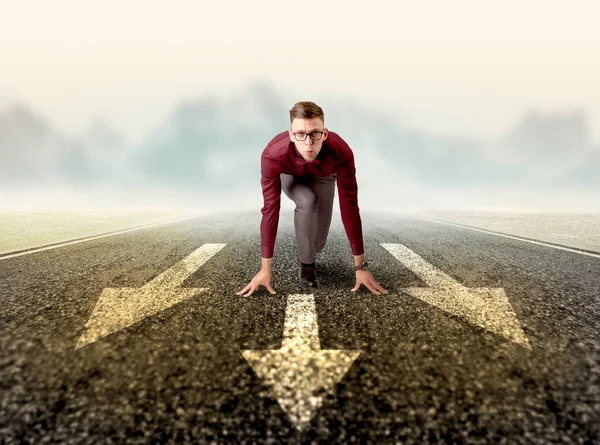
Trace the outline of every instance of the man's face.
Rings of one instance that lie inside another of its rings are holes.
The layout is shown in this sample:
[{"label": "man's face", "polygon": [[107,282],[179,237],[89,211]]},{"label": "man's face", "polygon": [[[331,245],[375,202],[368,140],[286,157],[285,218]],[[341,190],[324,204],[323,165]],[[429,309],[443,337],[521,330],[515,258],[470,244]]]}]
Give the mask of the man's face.
[{"label": "man's face", "polygon": [[[321,149],[323,141],[327,139],[328,131],[324,126],[324,122],[319,118],[306,119],[302,118],[295,118],[292,122],[291,128],[288,132],[291,140],[295,145],[298,151],[305,160],[311,162],[315,160]],[[294,133],[303,133],[308,134],[314,131],[323,131],[323,136],[318,140],[312,140],[311,136],[306,136],[306,139],[302,141],[298,141],[294,135]]]}]

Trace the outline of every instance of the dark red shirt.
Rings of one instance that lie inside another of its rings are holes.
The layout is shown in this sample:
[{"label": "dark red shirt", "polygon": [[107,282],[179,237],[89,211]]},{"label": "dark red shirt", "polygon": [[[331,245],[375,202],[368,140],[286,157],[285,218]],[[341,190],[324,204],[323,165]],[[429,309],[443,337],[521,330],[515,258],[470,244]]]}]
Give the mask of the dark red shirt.
[{"label": "dark red shirt", "polygon": [[345,141],[336,133],[329,131],[327,139],[322,143],[322,147],[316,159],[310,163],[303,159],[290,138],[287,130],[276,136],[268,143],[261,156],[261,183],[264,203],[260,228],[261,238],[261,252],[263,258],[272,258],[273,254],[278,225],[281,199],[281,187],[280,174],[285,173],[297,176],[327,176],[337,172],[338,196],[342,221],[354,255],[360,255],[364,253],[361,221],[358,204],[357,193],[358,189],[355,174],[355,166],[353,152]]}]

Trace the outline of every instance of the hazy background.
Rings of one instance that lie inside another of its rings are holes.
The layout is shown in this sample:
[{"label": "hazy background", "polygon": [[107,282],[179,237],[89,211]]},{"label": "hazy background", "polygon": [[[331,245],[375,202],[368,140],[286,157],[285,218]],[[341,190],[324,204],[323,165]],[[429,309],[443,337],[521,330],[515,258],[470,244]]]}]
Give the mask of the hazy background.
[{"label": "hazy background", "polygon": [[409,2],[272,1],[240,2],[90,2],[64,1],[46,2],[2,2],[0,17],[0,209],[106,208],[119,206],[260,209],[260,154],[272,136],[289,128],[288,111],[296,101],[313,100],[325,110],[325,126],[341,135],[355,152],[361,209],[488,209],[526,211],[600,212],[600,27],[596,26],[600,8],[595,1]]}]

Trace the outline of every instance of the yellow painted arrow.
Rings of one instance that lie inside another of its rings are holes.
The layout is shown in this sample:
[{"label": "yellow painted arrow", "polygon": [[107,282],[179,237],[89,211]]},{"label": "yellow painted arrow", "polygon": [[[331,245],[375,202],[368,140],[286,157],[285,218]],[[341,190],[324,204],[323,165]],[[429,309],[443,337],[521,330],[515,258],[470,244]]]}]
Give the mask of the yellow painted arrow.
[{"label": "yellow painted arrow", "polygon": [[529,350],[532,349],[528,339],[524,332],[503,288],[467,288],[425,260],[402,244],[380,244],[406,267],[431,287],[425,288],[421,287],[403,288],[402,290],[417,298],[446,312],[456,315],[473,324],[481,327],[505,338]]},{"label": "yellow painted arrow", "polygon": [[223,248],[227,244],[204,244],[187,257],[156,277],[141,288],[108,288],[104,289],[88,321],[75,349],[80,348],[96,341],[101,338],[125,328],[208,289],[206,288],[182,288],[181,283]]},{"label": "yellow painted arrow", "polygon": [[256,373],[270,388],[271,392],[299,431],[304,429],[321,405],[323,399],[328,393],[332,393],[335,387],[362,351],[358,350],[322,350],[320,346],[315,306],[313,295],[296,294],[288,296],[284,326],[284,334],[281,348],[277,350],[243,350],[243,354]]}]

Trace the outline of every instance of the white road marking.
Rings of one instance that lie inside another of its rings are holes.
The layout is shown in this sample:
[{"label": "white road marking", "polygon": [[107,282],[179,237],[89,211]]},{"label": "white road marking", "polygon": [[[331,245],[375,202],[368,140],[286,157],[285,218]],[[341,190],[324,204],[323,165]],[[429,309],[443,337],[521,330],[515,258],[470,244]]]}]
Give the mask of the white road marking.
[{"label": "white road marking", "polygon": [[502,336],[524,348],[531,350],[531,346],[509,301],[503,288],[467,288],[425,260],[402,244],[380,244],[406,267],[431,287],[427,288],[403,288],[402,290],[418,298],[447,312],[461,317],[471,323]]},{"label": "white road marking", "polygon": [[189,298],[199,293],[207,290],[207,288],[181,288],[183,281],[191,275],[223,248],[227,244],[204,244],[184,259],[156,277],[141,288],[105,288],[102,293],[86,326],[84,331],[79,340],[75,349],[78,349],[112,333],[116,332]]},{"label": "white road marking", "polygon": [[166,221],[165,221],[148,224],[105,234],[87,237],[75,240],[63,242],[47,246],[42,246],[34,247],[30,250],[20,251],[16,253],[0,256],[0,261],[25,255],[58,248],[80,243],[112,236],[139,230],[160,225],[182,221],[198,217],[199,215],[190,216]]},{"label": "white road marking", "polygon": [[358,350],[321,350],[319,338],[316,311],[313,295],[294,294],[288,296],[282,345],[279,350],[245,350],[241,352],[259,377],[269,386],[274,397],[299,431],[305,428],[321,405],[324,397],[332,391],[362,351]]},{"label": "white road marking", "polygon": [[415,215],[409,215],[411,216],[429,221],[453,226],[467,229],[484,233],[507,238],[521,241],[565,251],[593,257],[600,258],[600,254],[566,247],[552,244],[540,241],[537,241],[525,238],[491,231],[487,230],[459,224],[424,217]]}]

